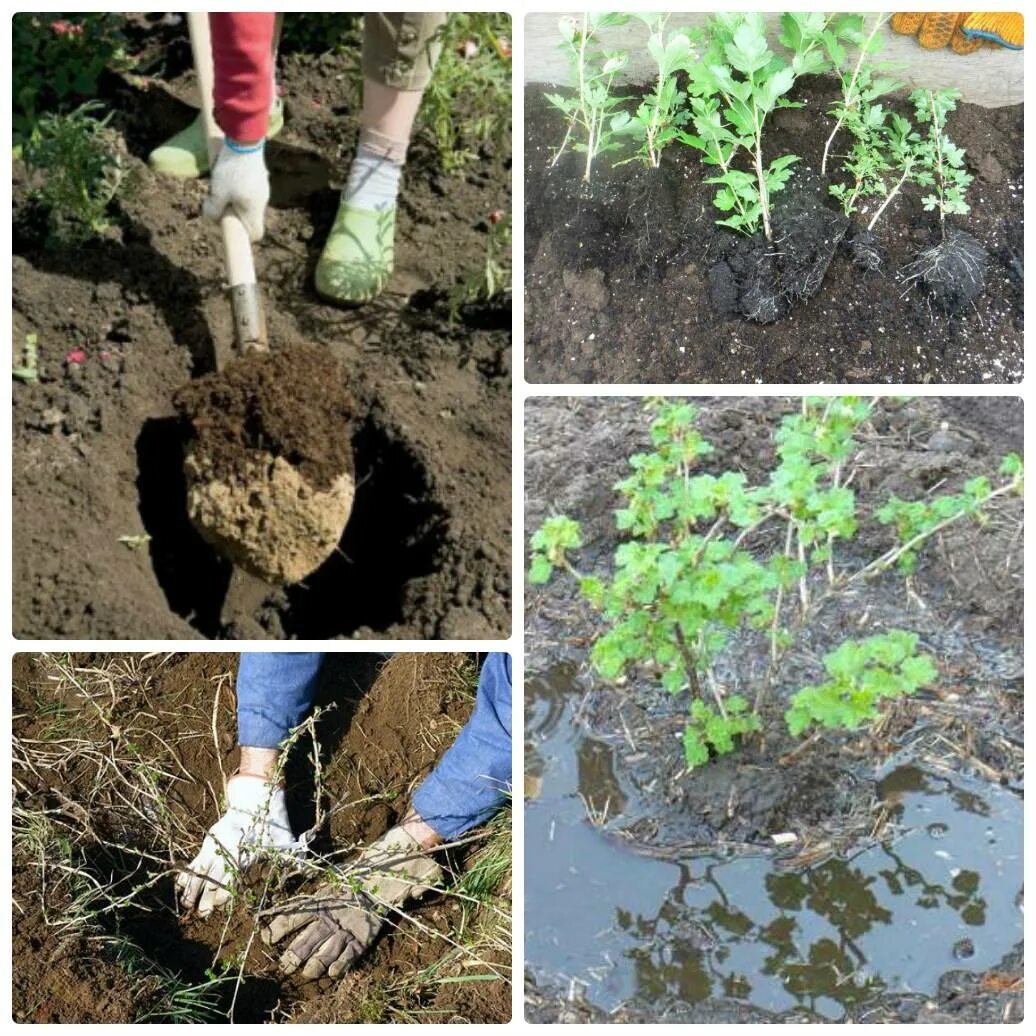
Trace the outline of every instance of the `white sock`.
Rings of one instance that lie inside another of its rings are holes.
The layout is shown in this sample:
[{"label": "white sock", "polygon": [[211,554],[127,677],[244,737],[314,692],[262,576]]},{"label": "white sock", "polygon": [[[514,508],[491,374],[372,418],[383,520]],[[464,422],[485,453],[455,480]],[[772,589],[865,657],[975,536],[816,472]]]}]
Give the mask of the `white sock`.
[{"label": "white sock", "polygon": [[343,199],[354,207],[371,211],[381,211],[395,206],[399,189],[403,163],[373,152],[361,143],[353,162],[348,180],[343,192]]}]

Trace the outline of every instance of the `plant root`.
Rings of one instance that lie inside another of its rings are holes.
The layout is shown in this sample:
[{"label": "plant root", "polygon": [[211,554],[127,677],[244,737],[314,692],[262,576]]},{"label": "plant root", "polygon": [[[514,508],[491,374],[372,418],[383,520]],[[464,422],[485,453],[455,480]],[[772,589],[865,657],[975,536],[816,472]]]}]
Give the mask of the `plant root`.
[{"label": "plant root", "polygon": [[947,313],[957,313],[967,308],[984,289],[987,255],[982,245],[971,235],[955,228],[949,228],[940,243],[924,251],[901,271],[901,277],[906,287],[904,295],[916,285],[921,286],[932,303]]},{"label": "plant root", "polygon": [[875,234],[868,230],[860,230],[851,236],[847,242],[851,258],[855,266],[864,271],[874,273],[881,272],[886,262],[886,253],[879,243]]}]

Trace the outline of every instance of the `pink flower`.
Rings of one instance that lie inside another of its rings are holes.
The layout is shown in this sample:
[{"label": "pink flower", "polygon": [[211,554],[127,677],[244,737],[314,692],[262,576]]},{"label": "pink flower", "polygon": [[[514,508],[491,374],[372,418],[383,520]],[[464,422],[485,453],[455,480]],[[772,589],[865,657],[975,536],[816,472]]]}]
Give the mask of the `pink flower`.
[{"label": "pink flower", "polygon": [[66,20],[56,20],[50,23],[51,28],[57,35],[68,35],[73,36],[82,35],[84,27],[80,24],[74,24]]},{"label": "pink flower", "polygon": [[87,359],[87,354],[82,350],[77,349],[70,351],[65,358],[67,364],[77,365],[85,363]]},{"label": "pink flower", "polygon": [[504,219],[505,215],[504,210],[494,210],[489,213],[488,218],[489,223],[493,225],[499,224]]},{"label": "pink flower", "polygon": [[470,59],[476,56],[479,51],[478,43],[474,40],[469,39],[458,46],[458,53],[465,59]]},{"label": "pink flower", "polygon": [[512,48],[510,38],[502,36],[498,38],[498,50],[501,56],[505,58],[510,58],[512,55]]}]

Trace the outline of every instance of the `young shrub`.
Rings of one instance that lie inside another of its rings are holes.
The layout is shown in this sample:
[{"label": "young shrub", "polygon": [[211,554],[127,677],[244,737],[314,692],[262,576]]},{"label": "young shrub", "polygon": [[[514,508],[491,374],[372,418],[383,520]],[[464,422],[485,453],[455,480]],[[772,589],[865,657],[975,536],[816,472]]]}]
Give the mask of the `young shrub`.
[{"label": "young shrub", "polygon": [[[651,450],[629,457],[631,474],[615,486],[625,504],[615,512],[616,527],[627,537],[616,549],[609,577],[581,573],[570,558],[583,545],[579,523],[566,516],[550,517],[531,538],[530,584],[546,584],[558,570],[569,573],[605,623],[589,654],[594,667],[605,679],[616,679],[636,668],[652,673],[668,693],[690,695],[682,745],[689,768],[734,749],[738,739],[762,728],[766,699],[779,680],[783,658],[824,607],[851,586],[897,567],[906,576],[921,546],[941,530],[969,515],[981,521],[991,500],[1023,489],[1022,462],[1011,454],[1000,469],[1005,481],[995,489],[985,477],[970,481],[960,494],[932,495],[917,505],[891,499],[875,516],[879,522],[897,523],[898,544],[866,564],[837,557],[838,545],[855,539],[861,519],[848,475],[858,451],[857,431],[869,420],[875,400],[821,397],[803,400],[800,412],[784,417],[775,433],[779,462],[759,485],[750,485],[742,472],[705,473],[695,470],[713,449],[696,428],[697,408],[683,400],[652,400]],[[813,725],[854,729],[875,716],[881,701],[908,694],[936,678],[930,660],[917,652],[917,636],[908,632],[893,631],[861,641],[848,640],[825,657],[828,680],[792,694],[786,720],[792,732],[799,735]],[[711,674],[737,630],[740,650],[753,641],[768,648],[769,667],[751,706],[742,694],[726,694]]]},{"label": "young shrub", "polygon": [[866,121],[866,113],[877,99],[899,88],[902,84],[891,77],[876,75],[875,70],[866,64],[867,58],[881,50],[882,40],[879,31],[891,16],[883,13],[875,13],[869,32],[853,24],[845,23],[844,28],[844,39],[858,47],[858,58],[850,74],[845,66],[845,52],[840,41],[835,40],[829,52],[835,72],[841,82],[842,96],[830,112],[837,120],[825,144],[820,173],[826,175],[831,146],[840,128],[848,122]]},{"label": "young shrub", "polygon": [[939,211],[940,242],[925,251],[903,271],[907,288],[919,282],[933,301],[946,311],[959,309],[971,302],[983,289],[985,276],[986,252],[974,237],[955,227],[947,227],[946,215],[965,215],[971,210],[964,197],[974,177],[966,171],[964,164],[965,152],[951,141],[946,132],[946,118],[956,107],[961,92],[954,89],[936,91],[917,90],[910,94],[918,124],[928,125],[928,132],[917,145],[917,161],[912,180],[923,188],[933,188],[923,199],[925,211]]},{"label": "young shrub", "polygon": [[614,78],[629,61],[626,52],[605,50],[597,43],[597,35],[601,29],[628,23],[629,15],[620,13],[584,13],[579,21],[567,16],[559,19],[559,28],[562,38],[561,47],[570,60],[576,95],[570,98],[559,94],[548,94],[545,99],[566,117],[565,135],[550,165],[555,165],[567,148],[586,155],[583,177],[585,182],[590,179],[594,159],[601,154],[621,146],[610,124],[622,99],[611,95]]},{"label": "young shrub", "polygon": [[930,656],[917,652],[918,634],[895,630],[862,640],[848,640],[824,657],[824,666],[829,678],[822,684],[804,687],[793,695],[785,717],[790,734],[801,735],[814,725],[824,729],[855,730],[877,718],[882,700],[895,700],[912,694],[937,680],[937,670]]},{"label": "young shrub", "polygon": [[[819,73],[830,65],[823,50],[844,36],[854,22],[816,12],[783,14],[779,41],[794,52],[790,63],[773,53],[768,46],[764,20],[760,14],[717,14],[708,22],[706,51],[700,61],[691,66],[689,88],[694,134],[682,133],[679,139],[702,153],[704,163],[719,166],[721,173],[705,181],[719,186],[714,202],[717,208],[732,214],[716,223],[751,236],[761,228],[768,242],[772,240],[771,198],[787,185],[799,156],[785,154],[767,161],[763,150],[763,133],[767,117],[778,108],[801,106],[787,97],[799,75]],[[752,171],[735,167],[734,160],[744,150]]]},{"label": "young shrub", "polygon": [[637,155],[645,164],[655,168],[659,166],[662,153],[666,146],[678,137],[681,128],[687,121],[689,114],[684,107],[686,96],[678,87],[676,72],[687,69],[694,56],[690,36],[685,30],[678,30],[666,36],[665,30],[670,14],[637,13],[636,16],[646,23],[651,33],[646,47],[658,66],[655,90],[644,98],[633,116],[626,112],[618,112],[611,120],[611,131],[617,134],[631,137],[640,143]]},{"label": "young shrub", "polygon": [[56,244],[80,243],[107,229],[106,211],[126,180],[126,168],[115,146],[114,135],[106,128],[111,114],[101,121],[91,116],[103,108],[95,102],[90,102],[67,114],[50,115],[42,119],[24,149],[25,164],[41,179],[35,195],[49,212],[51,239]]}]

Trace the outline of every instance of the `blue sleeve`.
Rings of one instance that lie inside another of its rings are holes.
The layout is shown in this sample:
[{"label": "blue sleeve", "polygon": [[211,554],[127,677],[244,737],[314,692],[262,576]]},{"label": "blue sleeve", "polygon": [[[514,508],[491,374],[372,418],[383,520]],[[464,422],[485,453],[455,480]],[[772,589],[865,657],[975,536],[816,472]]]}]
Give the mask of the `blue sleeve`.
[{"label": "blue sleeve", "polygon": [[511,720],[512,684],[510,655],[504,653],[490,653],[480,674],[474,711],[456,740],[414,795],[413,804],[416,811],[444,840],[452,840],[485,820],[505,799],[511,788]]},{"label": "blue sleeve", "polygon": [[276,748],[303,718],[313,702],[317,673],[325,655],[313,652],[241,653],[237,684],[238,744],[247,747]]}]

